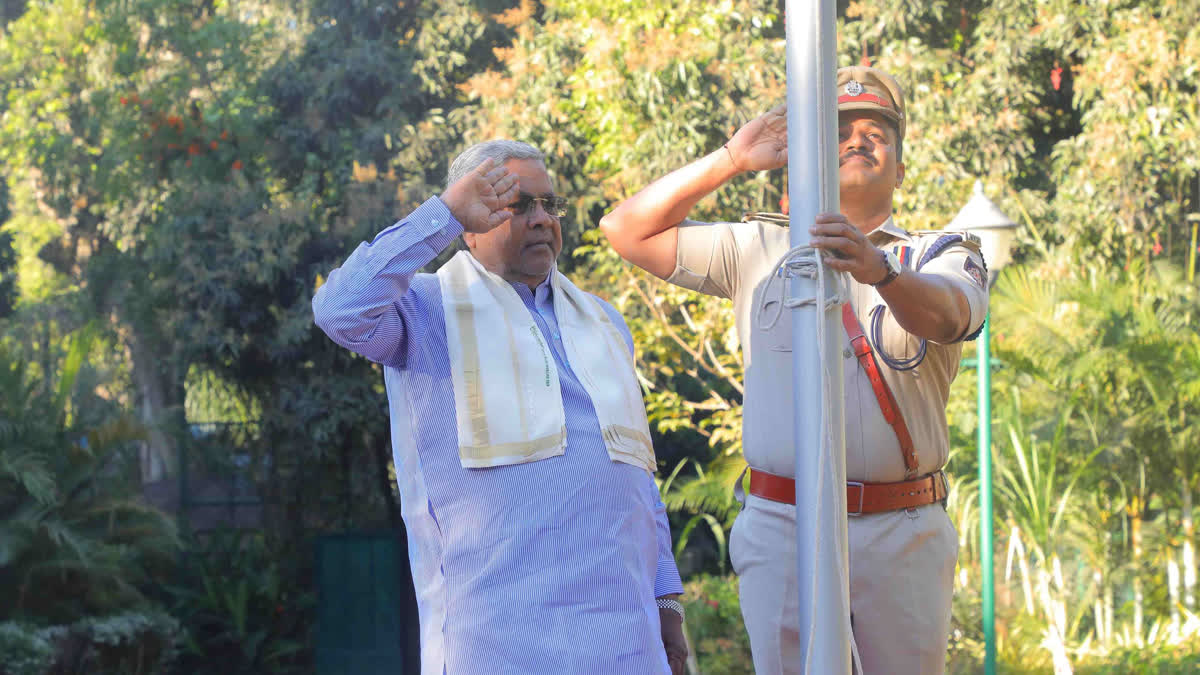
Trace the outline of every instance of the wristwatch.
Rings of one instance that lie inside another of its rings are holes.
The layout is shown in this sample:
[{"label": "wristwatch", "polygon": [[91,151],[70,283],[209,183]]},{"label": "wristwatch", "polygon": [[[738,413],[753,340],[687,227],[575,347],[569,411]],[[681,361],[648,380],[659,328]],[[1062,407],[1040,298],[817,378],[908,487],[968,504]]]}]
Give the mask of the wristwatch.
[{"label": "wristwatch", "polygon": [[658,608],[672,610],[678,614],[682,621],[685,615],[683,605],[674,599],[666,598],[656,598],[656,604]]},{"label": "wristwatch", "polygon": [[877,288],[887,285],[898,277],[901,273],[903,268],[896,254],[892,251],[881,251],[882,258],[887,272],[884,278],[877,282],[869,284]]}]

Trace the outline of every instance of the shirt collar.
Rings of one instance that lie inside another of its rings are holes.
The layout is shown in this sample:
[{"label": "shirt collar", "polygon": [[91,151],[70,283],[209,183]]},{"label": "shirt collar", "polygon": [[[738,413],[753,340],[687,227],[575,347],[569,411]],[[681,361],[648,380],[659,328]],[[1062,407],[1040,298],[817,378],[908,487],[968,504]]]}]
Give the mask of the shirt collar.
[{"label": "shirt collar", "polygon": [[553,265],[546,277],[537,287],[533,289],[535,298],[541,299],[548,302],[553,296],[553,288],[552,277],[557,271],[557,266]]},{"label": "shirt collar", "polygon": [[913,239],[909,233],[895,224],[893,219],[890,215],[885,221],[867,235],[869,241],[875,244],[887,243],[893,240],[900,240],[907,243],[912,243]]},{"label": "shirt collar", "polygon": [[520,293],[521,289],[526,289],[536,301],[548,300],[552,297],[553,291],[553,286],[552,277],[558,271],[556,262],[544,279],[536,286],[531,288],[522,282],[517,282],[509,281],[510,285]]}]

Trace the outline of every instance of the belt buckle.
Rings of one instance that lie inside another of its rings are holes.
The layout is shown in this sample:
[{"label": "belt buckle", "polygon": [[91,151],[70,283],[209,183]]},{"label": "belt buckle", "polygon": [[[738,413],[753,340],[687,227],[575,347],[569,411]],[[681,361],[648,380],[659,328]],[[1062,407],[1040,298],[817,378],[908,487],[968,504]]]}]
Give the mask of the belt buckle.
[{"label": "belt buckle", "polygon": [[860,492],[857,511],[849,511],[849,503],[848,506],[848,511],[847,515],[856,517],[862,515],[863,506],[865,494],[865,486],[863,482],[853,481],[847,481],[847,486],[854,486],[859,488]]}]

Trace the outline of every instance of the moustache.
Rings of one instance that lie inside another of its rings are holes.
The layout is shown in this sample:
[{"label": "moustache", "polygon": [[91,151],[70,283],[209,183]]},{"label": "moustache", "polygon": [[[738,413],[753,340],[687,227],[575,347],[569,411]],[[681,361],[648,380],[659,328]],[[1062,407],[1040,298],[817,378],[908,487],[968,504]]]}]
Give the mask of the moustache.
[{"label": "moustache", "polygon": [[854,157],[859,157],[865,160],[868,164],[875,165],[875,160],[870,155],[861,151],[851,151],[841,156],[839,166]]}]

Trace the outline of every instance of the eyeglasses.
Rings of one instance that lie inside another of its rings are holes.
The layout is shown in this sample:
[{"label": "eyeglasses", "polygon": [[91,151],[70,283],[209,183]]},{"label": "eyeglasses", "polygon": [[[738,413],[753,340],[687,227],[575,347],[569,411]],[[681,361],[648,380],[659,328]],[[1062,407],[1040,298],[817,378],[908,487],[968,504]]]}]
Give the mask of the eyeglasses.
[{"label": "eyeglasses", "polygon": [[555,217],[561,217],[566,216],[568,200],[562,196],[537,197],[529,194],[521,194],[518,199],[507,207],[514,215],[522,215],[532,211],[535,203],[540,202],[548,214]]}]

